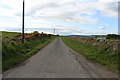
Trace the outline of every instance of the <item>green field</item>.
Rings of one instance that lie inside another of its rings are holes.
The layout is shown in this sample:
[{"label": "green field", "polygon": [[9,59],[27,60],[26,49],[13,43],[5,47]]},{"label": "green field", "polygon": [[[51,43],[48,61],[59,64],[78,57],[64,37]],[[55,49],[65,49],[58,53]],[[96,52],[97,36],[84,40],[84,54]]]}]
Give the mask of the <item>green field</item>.
[{"label": "green field", "polygon": [[68,37],[64,37],[62,38],[65,43],[66,44],[71,48],[76,51],[80,53],[88,59],[94,62],[96,62],[100,63],[105,66],[109,68],[110,69],[115,70],[113,71],[117,71],[118,67],[118,51],[116,50],[110,49],[112,48],[107,48],[103,46],[104,47],[97,46],[86,44],[73,40],[72,40]]},{"label": "green field", "polygon": [[2,33],[2,36],[3,38],[6,37],[12,38],[17,35],[20,35],[22,33],[14,32],[9,32],[1,31],[0,33]]}]

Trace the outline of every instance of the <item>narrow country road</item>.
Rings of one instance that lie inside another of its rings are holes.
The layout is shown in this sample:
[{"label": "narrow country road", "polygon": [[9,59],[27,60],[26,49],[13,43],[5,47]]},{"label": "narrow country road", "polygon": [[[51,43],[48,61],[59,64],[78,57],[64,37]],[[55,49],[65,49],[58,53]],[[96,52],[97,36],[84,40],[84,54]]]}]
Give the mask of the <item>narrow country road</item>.
[{"label": "narrow country road", "polygon": [[19,65],[15,68],[12,69],[8,71],[3,74],[3,78],[115,78],[118,76],[114,74],[113,73],[98,66],[95,65],[97,64],[94,64],[85,59],[81,54],[79,54],[76,52],[67,47],[61,39],[62,38],[57,38],[36,54],[24,62]]}]

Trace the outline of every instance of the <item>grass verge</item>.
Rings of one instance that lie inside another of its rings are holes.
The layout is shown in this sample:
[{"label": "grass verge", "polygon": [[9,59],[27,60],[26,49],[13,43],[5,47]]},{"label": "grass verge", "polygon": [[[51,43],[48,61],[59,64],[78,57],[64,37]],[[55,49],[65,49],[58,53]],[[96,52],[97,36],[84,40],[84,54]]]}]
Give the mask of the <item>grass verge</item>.
[{"label": "grass verge", "polygon": [[62,38],[65,44],[66,44],[71,48],[76,51],[80,53],[88,59],[92,61],[98,62],[107,67],[110,69],[114,70],[112,71],[117,71],[119,67],[118,66],[118,61],[119,63],[118,58],[118,53],[120,53],[116,50],[114,50],[108,47],[104,47],[103,45],[103,47],[97,46],[86,44],[73,40],[72,40],[68,37],[64,37]]},{"label": "grass verge", "polygon": [[9,69],[13,67],[23,61],[27,59],[36,53],[41,49],[47,45],[49,43],[55,39],[53,38],[45,38],[43,39],[38,39],[31,41],[25,41],[25,44],[18,43],[13,41],[14,42],[7,43],[3,41],[2,44],[2,71],[4,72]]}]

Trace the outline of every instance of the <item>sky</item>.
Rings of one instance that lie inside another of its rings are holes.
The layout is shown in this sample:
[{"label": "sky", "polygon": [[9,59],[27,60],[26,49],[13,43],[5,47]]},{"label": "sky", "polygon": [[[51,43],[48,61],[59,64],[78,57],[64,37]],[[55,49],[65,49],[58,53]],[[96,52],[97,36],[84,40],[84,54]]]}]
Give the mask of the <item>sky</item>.
[{"label": "sky", "polygon": [[[52,34],[54,33],[54,29],[55,27],[56,34],[63,35],[99,35],[114,34],[118,34],[118,4],[119,0],[25,0],[25,33],[30,33],[34,31],[39,31],[40,33],[43,32]],[[0,0],[0,31],[6,31],[17,32],[21,32],[22,30],[22,10],[23,0]]]}]

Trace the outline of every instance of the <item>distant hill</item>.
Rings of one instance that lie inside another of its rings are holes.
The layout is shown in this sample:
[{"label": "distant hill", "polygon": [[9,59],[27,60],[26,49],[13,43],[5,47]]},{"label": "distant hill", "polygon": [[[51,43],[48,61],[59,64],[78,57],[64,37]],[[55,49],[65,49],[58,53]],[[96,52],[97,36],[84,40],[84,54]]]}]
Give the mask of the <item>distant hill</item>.
[{"label": "distant hill", "polygon": [[68,36],[79,37],[103,37],[107,35],[70,35]]}]

